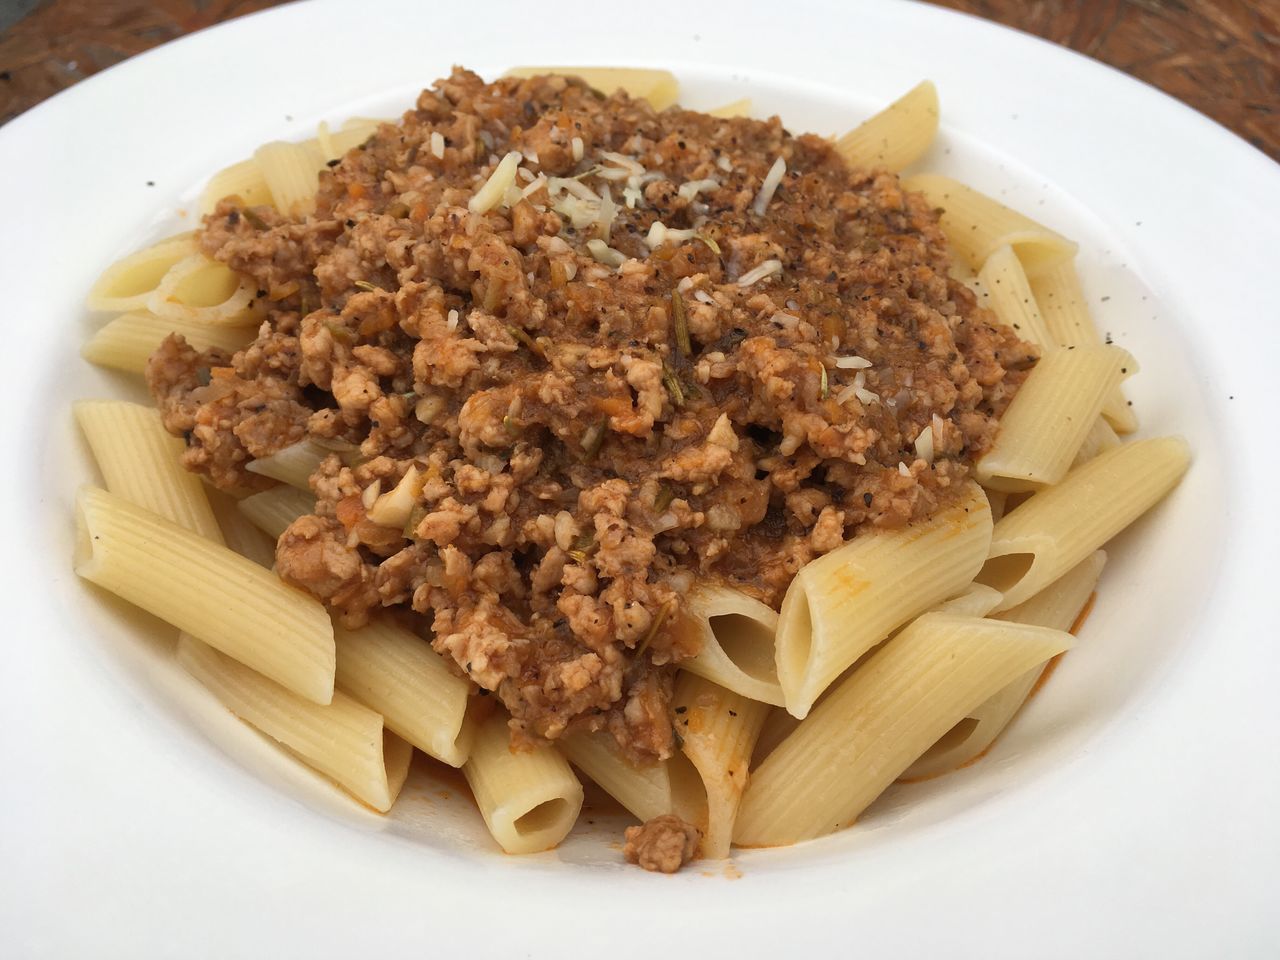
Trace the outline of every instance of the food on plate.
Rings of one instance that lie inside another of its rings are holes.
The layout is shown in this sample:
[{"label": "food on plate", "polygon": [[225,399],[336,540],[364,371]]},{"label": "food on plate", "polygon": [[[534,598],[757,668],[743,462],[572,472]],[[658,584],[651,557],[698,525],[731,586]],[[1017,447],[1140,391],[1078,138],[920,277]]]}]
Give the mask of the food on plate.
[{"label": "food on plate", "polygon": [[126,257],[102,275],[89,306],[116,315],[85,346],[90,360],[144,375],[158,410],[110,400],[76,406],[108,489],[81,492],[79,573],[180,628],[179,661],[236,713],[379,811],[392,806],[414,748],[463,771],[490,832],[508,853],[546,850],[570,832],[583,801],[576,767],[645,823],[627,832],[627,859],[669,873],[694,856],[727,857],[732,846],[784,845],[848,826],[894,779],[946,772],[986,750],[1027,697],[1047,663],[1073,645],[1069,629],[1098,581],[1104,543],[1171,490],[1189,462],[1185,444],[1172,438],[1120,442],[1136,425],[1120,385],[1137,367],[1127,351],[1098,339],[1080,293],[1071,240],[944,176],[897,174],[926,154],[938,127],[937,93],[927,81],[836,142],[749,117],[743,101],[706,114],[676,107],[676,79],[664,71],[525,69],[491,83],[462,68],[434,84],[398,122],[357,120],[303,143],[269,143],[210,181],[200,228]]}]

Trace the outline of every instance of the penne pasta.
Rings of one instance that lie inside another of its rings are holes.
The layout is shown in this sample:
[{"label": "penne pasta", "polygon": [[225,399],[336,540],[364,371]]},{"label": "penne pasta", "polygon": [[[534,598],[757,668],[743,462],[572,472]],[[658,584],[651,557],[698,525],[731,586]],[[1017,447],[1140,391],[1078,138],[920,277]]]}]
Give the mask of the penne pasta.
[{"label": "penne pasta", "polygon": [[271,192],[256,160],[251,158],[225,168],[212,176],[201,194],[199,209],[202,216],[212,213],[219,201],[230,196],[238,197],[245,206],[270,206],[273,202]]},{"label": "penne pasta", "polygon": [[697,655],[681,662],[681,669],[701,676],[741,695],[770,704],[783,705],[782,689],[778,681],[774,641],[778,619],[777,613],[765,604],[735,589],[716,584],[700,584],[687,596],[682,620],[673,628],[677,633],[693,634],[685,639],[701,648]]},{"label": "penne pasta", "polygon": [[850,164],[859,167],[899,171],[919,159],[929,148],[936,137],[940,113],[936,86],[926,79],[888,106],[836,141],[835,148]]},{"label": "penne pasta", "polygon": [[682,752],[691,762],[701,778],[706,800],[706,820],[698,824],[702,830],[701,855],[711,859],[728,858],[738,808],[747,783],[749,766],[755,744],[770,710],[768,705],[727,690],[700,676],[685,673],[678,679],[673,700],[677,730],[682,740]]},{"label": "penne pasta", "polygon": [[278,540],[288,526],[301,516],[311,513],[315,510],[315,498],[310,492],[287,485],[283,485],[247,497],[238,503],[238,509],[248,520],[274,540]]},{"label": "penne pasta", "polygon": [[[954,770],[980,757],[995,741],[1028,698],[1046,667],[1037,665],[974,709],[914,762],[903,775],[902,780],[926,779]],[[996,616],[999,619],[1069,632],[1095,588],[1106,560],[1104,551],[1096,551],[1062,577],[1022,604]]]},{"label": "penne pasta", "polygon": [[[1030,281],[1030,288],[1049,334],[1059,346],[1087,347],[1101,344],[1102,340],[1088,306],[1072,259],[1065,259],[1042,271]],[[1109,396],[1103,408],[1103,414],[1118,433],[1133,433],[1137,428],[1137,420],[1121,389],[1117,387]]]},{"label": "penne pasta", "polygon": [[149,359],[164,339],[174,332],[180,335],[195,349],[201,351],[216,348],[234,353],[254,340],[257,331],[252,328],[223,326],[185,319],[161,318],[144,310],[130,312],[114,318],[98,330],[82,347],[80,355],[94,364],[137,374],[144,373]]},{"label": "penne pasta", "polygon": [[333,629],[322,603],[282,582],[273,573],[220,545],[105,491],[85,486],[77,496],[78,541],[74,567],[78,575],[185,631],[311,701],[323,704],[331,701],[335,661]]},{"label": "penne pasta", "polygon": [[1052,583],[1160,501],[1178,482],[1189,463],[1189,450],[1182,438],[1159,438],[1122,444],[1070,472],[1061,483],[1038,492],[995,525],[989,559],[976,579],[1004,593],[998,611],[1015,607]]},{"label": "penne pasta", "polygon": [[313,140],[300,143],[278,141],[265,144],[254,153],[254,159],[270,191],[274,205],[283,212],[298,215],[309,214],[314,208],[319,173],[324,168],[326,160],[317,143]]},{"label": "penne pasta", "polygon": [[989,254],[979,271],[978,277],[985,295],[984,305],[993,311],[1001,322],[1013,329],[1020,338],[1035,343],[1045,354],[1056,347],[1041,316],[1022,265],[1011,246],[1003,243]]},{"label": "penne pasta", "polygon": [[536,747],[518,753],[511,749],[505,714],[497,713],[478,726],[470,756],[462,768],[490,834],[508,854],[534,853],[554,848],[570,831],[582,806],[583,792],[567,761],[553,747]]},{"label": "penne pasta", "polygon": [[318,141],[323,155],[326,161],[340,158],[350,150],[365,142],[377,129],[385,121],[373,118],[354,117],[344,122],[339,130],[329,133],[323,141]]},{"label": "penne pasta", "polygon": [[1109,450],[1113,449],[1121,444],[1120,439],[1106,418],[1100,416],[1094,420],[1093,424],[1080,447],[1072,464],[1073,468],[1080,465]]},{"label": "penne pasta", "polygon": [[771,846],[815,838],[847,826],[922,753],[978,705],[1035,666],[1073,645],[1070,634],[1045,628],[933,612],[919,618],[877,652],[834,691],[755,769],[740,808],[734,840],[743,846]]},{"label": "penne pasta", "polygon": [[751,111],[752,103],[751,98],[742,98],[713,109],[705,111],[711,116],[727,119],[739,117],[748,117]]},{"label": "penne pasta", "polygon": [[455,675],[425,639],[388,620],[374,621],[356,631],[335,626],[336,658],[336,684],[339,689],[382,715],[388,728],[429,755],[455,768],[466,762],[474,735],[474,724],[467,715],[471,686],[469,681]]},{"label": "penne pasta", "polygon": [[1104,400],[1137,365],[1132,356],[1116,346],[1098,346],[1056,350],[1043,356],[1029,374],[1003,416],[994,444],[976,464],[976,479],[986,487],[1013,492],[1031,491],[1062,481],[1097,423]]},{"label": "penne pasta", "polygon": [[238,501],[216,490],[209,490],[208,497],[211,508],[216,518],[226,546],[238,554],[270,570],[275,564],[276,542],[257,527],[238,509]]},{"label": "penne pasta", "polygon": [[963,593],[937,604],[931,611],[967,616],[982,617],[994,610],[1002,600],[1002,595],[991,587],[972,582]]},{"label": "penne pasta", "polygon": [[174,265],[197,253],[195,241],[190,233],[168,238],[113,263],[97,280],[86,298],[86,307],[92,311],[120,312],[146,309],[151,296]]},{"label": "penne pasta", "polygon": [[575,66],[534,66],[516,67],[507,71],[503,76],[525,78],[548,74],[558,74],[580,78],[593,88],[607,95],[621,89],[634,99],[646,99],[655,110],[663,110],[675,103],[678,95],[678,81],[670,71],[661,69],[618,67]]},{"label": "penne pasta", "polygon": [[642,821],[673,812],[689,820],[705,818],[705,804],[699,794],[703,789],[696,772],[680,754],[667,761],[645,766],[634,766],[624,757],[614,737],[606,731],[572,733],[557,741],[557,747],[570,763]]},{"label": "penne pasta", "polygon": [[165,430],[158,409],[121,401],[88,400],[76,402],[73,410],[111,493],[216,543],[222,543],[221,532],[199,478],[182,467],[180,461],[186,445]]},{"label": "penne pasta", "polygon": [[804,566],[795,577],[782,602],[776,642],[778,676],[789,713],[804,718],[820,694],[849,666],[897,627],[946,598],[964,590],[981,567],[990,543],[992,527],[987,499],[975,484],[967,484],[953,505],[924,522],[898,530],[867,533]]},{"label": "penne pasta", "polygon": [[1074,256],[1078,245],[1041,224],[952,179],[937,174],[922,174],[903,179],[904,189],[922,192],[932,205],[942,209],[940,224],[955,251],[966,259],[974,269],[980,269],[988,257],[1001,245],[1008,244],[1014,249],[1028,277],[1033,277],[1055,265]]},{"label": "penne pasta", "polygon": [[338,691],[330,704],[320,705],[300,697],[185,633],[180,636],[177,653],[179,663],[235,715],[274,740],[311,767],[329,777],[362,802],[380,812],[389,810],[407,778],[413,747],[384,728],[383,717]]}]

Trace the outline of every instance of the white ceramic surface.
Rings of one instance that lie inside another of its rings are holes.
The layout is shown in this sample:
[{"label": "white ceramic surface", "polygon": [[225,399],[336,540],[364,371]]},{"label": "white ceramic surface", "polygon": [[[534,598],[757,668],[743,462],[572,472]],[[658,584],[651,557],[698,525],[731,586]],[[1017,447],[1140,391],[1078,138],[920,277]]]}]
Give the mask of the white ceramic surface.
[{"label": "white ceramic surface", "polygon": [[[1277,695],[1275,429],[1280,310],[1271,291],[1280,262],[1280,167],[1193,111],[1099,64],[1021,35],[933,8],[898,2],[747,4],[708,11],[668,0],[612,11],[581,1],[449,7],[393,1],[290,5],[172,43],[95,77],[0,129],[0,165],[7,188],[0,281],[8,305],[1,382],[14,406],[5,418],[3,594],[9,629],[0,678],[0,953],[8,956],[182,957],[395,955],[576,957],[663,954],[973,956],[1274,956],[1280,949],[1280,778]],[[396,112],[455,61],[492,76],[514,62],[615,62],[670,66],[683,80],[686,105],[704,107],[751,95],[758,115],[779,112],[792,130],[841,131],[926,75],[941,88],[944,132],[921,167],[955,174],[1079,239],[1086,289],[1103,327],[1142,361],[1129,390],[1147,434],[1181,432],[1194,444],[1197,463],[1174,496],[1118,542],[1079,646],[987,760],[945,779],[891,790],[852,831],[792,849],[744,852],[729,870],[705,863],[669,879],[619,865],[619,817],[597,816],[557,852],[518,860],[495,852],[457,779],[437,780],[420,768],[391,819],[362,811],[228,716],[167,660],[167,631],[79,583],[70,570],[72,492],[94,472],[68,414],[75,397],[136,394],[136,386],[83,364],[76,351],[91,323],[79,303],[96,273],[116,255],[183,226],[203,177],[270,138],[309,136],[318,119]]]}]

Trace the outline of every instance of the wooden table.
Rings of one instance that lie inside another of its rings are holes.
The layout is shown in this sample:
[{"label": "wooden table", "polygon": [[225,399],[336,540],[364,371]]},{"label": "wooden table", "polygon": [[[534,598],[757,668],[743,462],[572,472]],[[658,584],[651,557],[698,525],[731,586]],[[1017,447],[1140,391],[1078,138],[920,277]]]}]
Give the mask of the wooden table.
[{"label": "wooden table", "polygon": [[[1169,93],[1220,122],[1274,158],[1280,159],[1280,0],[937,0],[940,5],[975,14],[1063,44],[1118,68]],[[278,0],[47,0],[0,36],[0,124],[90,74],[168,40],[230,18],[275,5]]]}]

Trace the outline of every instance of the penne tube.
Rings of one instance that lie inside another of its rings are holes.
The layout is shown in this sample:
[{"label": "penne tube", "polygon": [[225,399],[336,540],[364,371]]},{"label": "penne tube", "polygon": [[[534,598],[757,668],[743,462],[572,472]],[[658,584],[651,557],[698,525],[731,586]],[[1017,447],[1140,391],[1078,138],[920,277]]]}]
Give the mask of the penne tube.
[{"label": "penne tube", "polygon": [[641,821],[665,814],[675,813],[691,821],[701,813],[695,792],[703,790],[695,772],[685,763],[672,762],[676,759],[644,766],[634,766],[624,757],[614,737],[606,731],[572,733],[557,740],[557,747],[569,762]]},{"label": "penne tube", "polygon": [[729,857],[734,825],[742,796],[747,784],[749,766],[755,744],[770,710],[768,705],[727,690],[700,676],[685,672],[677,681],[673,699],[677,731],[682,739],[682,752],[689,759],[701,778],[706,800],[706,820],[698,825],[702,830],[701,855],[712,860]]},{"label": "penne tube", "polygon": [[1135,359],[1125,351],[1112,345],[1055,350],[1043,356],[1031,371],[1001,419],[996,441],[976,464],[976,477],[984,486],[1011,492],[1031,491],[1060,482],[1071,467],[1098,420],[1105,399],[1125,377],[1137,369]]},{"label": "penne tube", "polygon": [[1001,245],[1008,244],[1014,249],[1027,275],[1032,277],[1075,255],[1077,245],[1054,231],[980,193],[950,178],[934,174],[922,174],[903,179],[903,188],[923,193],[933,206],[942,210],[940,225],[957,253],[965,258],[974,269],[980,269],[988,257]]},{"label": "penne tube", "polygon": [[1012,247],[1003,243],[989,255],[979,271],[978,277],[986,297],[982,304],[994,312],[1001,322],[1012,329],[1022,339],[1035,343],[1044,354],[1056,348],[1037,306],[1023,267]]},{"label": "penne tube", "polygon": [[[1028,698],[1047,667],[1037,665],[974,709],[914,762],[903,775],[902,780],[926,779],[954,770],[980,757],[990,748]],[[1095,589],[1106,559],[1104,551],[1096,551],[1062,577],[1022,604],[997,615],[997,619],[1066,631],[1070,630]]]},{"label": "penne tube", "polygon": [[339,159],[352,149],[357,147],[374,134],[382,123],[396,121],[387,121],[374,118],[354,117],[344,122],[339,130],[330,132],[324,142],[318,141],[325,160]]},{"label": "penne tube", "polygon": [[311,493],[286,484],[245,498],[238,503],[238,509],[248,520],[274,540],[278,540],[288,526],[300,517],[315,511],[316,499]]},{"label": "penne tube", "polygon": [[971,583],[963,593],[937,604],[931,611],[968,616],[981,617],[986,616],[1000,604],[1003,596],[991,587],[977,583]]},{"label": "penne tube", "polygon": [[525,78],[549,74],[555,74],[581,78],[591,87],[607,95],[621,89],[634,99],[646,99],[655,110],[661,111],[674,104],[678,95],[678,81],[670,71],[661,69],[618,67],[574,66],[526,66],[511,68],[503,76]]},{"label": "penne tube", "polygon": [[354,631],[335,626],[337,688],[382,715],[388,728],[431,756],[451,766],[460,767],[466,761],[474,736],[474,724],[467,716],[471,683],[453,673],[426,640],[389,620],[379,620]]},{"label": "penne tube", "polygon": [[78,542],[74,566],[78,575],[185,631],[310,701],[326,705],[332,698],[335,663],[333,628],[321,602],[283,583],[274,574],[251,561],[160,516],[95,487],[83,487],[77,497]]},{"label": "penne tube", "polygon": [[257,332],[253,328],[221,326],[187,319],[161,318],[144,310],[131,312],[114,318],[102,327],[82,346],[81,355],[94,364],[137,374],[145,373],[147,362],[163,340],[172,333],[180,334],[195,349],[201,351],[217,348],[233,354],[254,340]]},{"label": "penne tube", "polygon": [[583,790],[564,757],[552,747],[542,746],[516,752],[511,749],[506,716],[498,712],[478,726],[470,755],[462,769],[489,831],[506,853],[523,854],[544,851],[556,847],[573,827],[583,802]]},{"label": "penne tube", "polygon": [[742,846],[773,846],[815,838],[847,826],[925,750],[980,704],[1035,666],[1071,647],[1074,638],[1062,631],[985,619],[934,613],[920,617],[877,652],[834,691],[754,770],[740,809],[734,839]]},{"label": "penne tube", "polygon": [[1103,453],[1115,448],[1121,444],[1121,440],[1105,417],[1100,416],[1094,420],[1093,424],[1080,447],[1072,464],[1072,468],[1080,465]]},{"label": "penne tube", "polygon": [[926,79],[888,106],[836,141],[835,148],[851,166],[899,171],[917,160],[929,149],[936,137],[939,123],[939,107],[937,91],[932,81]]},{"label": "penne tube", "polygon": [[152,294],[172,267],[198,252],[192,233],[187,233],[169,238],[119,260],[109,266],[93,285],[86,299],[86,307],[92,311],[121,312],[145,309]]},{"label": "penne tube", "polygon": [[318,182],[318,175],[327,162],[315,140],[301,143],[277,141],[268,143],[258,148],[253,157],[270,191],[274,205],[282,212],[293,215],[304,215],[313,212]]},{"label": "penne tube", "polygon": [[158,410],[130,402],[101,400],[78,401],[73,407],[76,418],[89,443],[109,492],[215,543],[222,543],[221,533],[200,478],[181,467],[180,460],[186,445],[165,430]]},{"label": "penne tube", "polygon": [[302,698],[185,633],[180,636],[177,651],[178,662],[236,716],[278,742],[305,763],[330,778],[362,802],[382,813],[390,809],[407,778],[413,747],[384,728],[383,717],[338,691],[330,703],[323,706]]},{"label": "penne tube", "polygon": [[778,675],[788,711],[802,719],[820,694],[849,666],[901,624],[967,587],[981,567],[990,544],[992,526],[988,500],[977,485],[969,482],[962,487],[955,502],[926,521],[897,530],[868,532],[802,567],[790,586],[781,605],[776,643]]},{"label": "penne tube", "polygon": [[261,311],[255,308],[258,304],[256,284],[238,276],[225,265],[200,253],[195,253],[172,265],[146,300],[146,308],[153,314],[163,319],[237,327],[255,327],[261,320]]},{"label": "penne tube", "polygon": [[977,579],[1003,593],[1001,611],[1017,606],[1059,578],[1161,500],[1177,483],[1189,465],[1189,452],[1185,440],[1170,437],[1131,442],[1100,455],[1069,473],[1061,483],[1035,494],[998,522],[992,535],[990,555]]},{"label": "penne tube", "polygon": [[1009,494],[1003,491],[995,490],[983,489],[987,496],[990,509],[992,515],[993,523],[998,521],[1004,514],[1008,505]]},{"label": "penne tube", "polygon": [[705,112],[709,115],[718,118],[727,119],[750,116],[752,104],[751,98],[742,98]]},{"label": "penne tube", "polygon": [[685,609],[674,627],[675,632],[695,635],[699,654],[680,663],[682,670],[699,675],[741,695],[773,705],[783,705],[783,695],[778,679],[775,652],[775,636],[778,620],[778,614],[765,604],[733,588],[709,583],[696,586],[686,598]]},{"label": "penne tube", "polygon": [[[1103,342],[1087,304],[1073,260],[1066,259],[1046,269],[1030,281],[1030,288],[1049,334],[1059,346],[1089,347],[1099,345]],[[1137,420],[1121,389],[1117,387],[1109,396],[1103,407],[1103,414],[1118,433],[1133,433],[1137,427]]]},{"label": "penne tube", "polygon": [[256,160],[251,158],[225,168],[212,176],[201,194],[199,209],[202,216],[212,213],[220,200],[232,196],[238,197],[247,207],[272,205],[273,201],[270,190]]},{"label": "penne tube", "polygon": [[273,568],[275,561],[276,542],[251,522],[238,508],[238,501],[227,495],[215,490],[208,490],[207,494],[211,508],[216,518],[226,546],[238,554],[269,570]]}]

